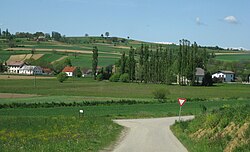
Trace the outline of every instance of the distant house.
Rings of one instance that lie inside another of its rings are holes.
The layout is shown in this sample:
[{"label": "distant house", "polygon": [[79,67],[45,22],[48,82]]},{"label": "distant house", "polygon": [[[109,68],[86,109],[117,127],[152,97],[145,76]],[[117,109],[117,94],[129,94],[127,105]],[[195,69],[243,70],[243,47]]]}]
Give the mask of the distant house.
[{"label": "distant house", "polygon": [[212,78],[216,78],[220,79],[224,82],[231,82],[235,81],[235,73],[231,71],[219,71],[215,73],[212,75]]},{"label": "distant house", "polygon": [[[201,84],[203,80],[205,73],[204,69],[200,68],[196,68],[195,76],[195,80],[196,84]],[[183,83],[184,84],[186,85],[189,84],[191,80],[189,80],[185,77],[184,76],[180,78],[180,79]],[[178,74],[177,76],[177,84],[180,84],[179,80],[179,76]]]},{"label": "distant house", "polygon": [[47,75],[51,75],[52,74],[52,70],[49,68],[42,68],[43,72],[43,74]]},{"label": "distant house", "polygon": [[66,67],[61,71],[64,72],[68,75],[67,76],[71,77],[75,75],[76,69],[76,67],[72,67],[68,66]]},{"label": "distant house", "polygon": [[205,73],[204,69],[200,68],[196,68],[196,74],[195,72],[196,82],[201,84],[203,80]]},{"label": "distant house", "polygon": [[39,75],[43,74],[43,71],[41,67],[39,66],[37,66],[26,65],[22,66],[19,70],[19,74],[34,75]]},{"label": "distant house", "polygon": [[82,77],[87,77],[92,75],[92,70],[90,69],[83,69],[82,72]]},{"label": "distant house", "polygon": [[15,62],[11,62],[7,63],[7,72],[10,73],[15,74],[19,74],[20,72],[20,68],[21,68],[26,64],[24,62],[20,61],[13,61]]}]

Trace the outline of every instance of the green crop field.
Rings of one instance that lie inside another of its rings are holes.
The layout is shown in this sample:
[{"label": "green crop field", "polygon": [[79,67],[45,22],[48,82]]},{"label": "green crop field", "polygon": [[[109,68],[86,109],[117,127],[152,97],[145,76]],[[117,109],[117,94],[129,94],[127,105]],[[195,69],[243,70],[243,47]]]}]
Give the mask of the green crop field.
[{"label": "green crop field", "polygon": [[245,60],[249,61],[250,59],[250,53],[246,53],[244,54],[229,54],[221,55],[217,55],[215,59],[223,61],[231,62],[236,61],[241,61]]}]

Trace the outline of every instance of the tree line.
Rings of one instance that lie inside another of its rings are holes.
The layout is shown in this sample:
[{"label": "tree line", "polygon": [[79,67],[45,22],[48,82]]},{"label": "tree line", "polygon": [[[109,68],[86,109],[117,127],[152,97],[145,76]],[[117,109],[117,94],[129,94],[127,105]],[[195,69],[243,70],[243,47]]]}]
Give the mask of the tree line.
[{"label": "tree line", "polygon": [[115,75],[122,75],[126,74],[128,80],[132,82],[134,81],[138,82],[151,83],[158,83],[171,84],[175,82],[179,79],[178,81],[180,85],[185,85],[187,84],[192,85],[196,85],[196,81],[195,72],[198,67],[206,70],[206,65],[210,56],[206,51],[206,49],[200,49],[195,41],[192,45],[188,40],[184,40],[180,40],[179,48],[178,50],[166,48],[164,48],[160,45],[156,47],[156,50],[153,50],[149,45],[142,44],[140,48],[136,49],[131,47],[127,55],[123,52],[120,59],[116,65],[117,70]]}]

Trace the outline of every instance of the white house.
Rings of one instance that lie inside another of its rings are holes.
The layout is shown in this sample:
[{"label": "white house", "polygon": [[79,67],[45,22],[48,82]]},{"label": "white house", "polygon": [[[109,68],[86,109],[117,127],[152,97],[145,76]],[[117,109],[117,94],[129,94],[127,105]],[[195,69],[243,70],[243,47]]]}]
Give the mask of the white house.
[{"label": "white house", "polygon": [[20,72],[20,68],[21,68],[26,64],[24,62],[18,61],[13,61],[15,62],[11,62],[7,63],[7,71],[8,73],[19,74]]},{"label": "white house", "polygon": [[218,71],[218,72],[213,74],[212,77],[212,78],[216,78],[221,79],[225,82],[231,82],[235,80],[235,73],[231,71]]},{"label": "white house", "polygon": [[75,75],[76,69],[76,67],[70,67],[68,66],[64,68],[62,72],[65,72],[67,75],[68,76],[70,77]]},{"label": "white house", "polygon": [[19,69],[19,74],[36,75],[39,75],[43,74],[43,70],[42,69],[40,66],[36,66],[24,65],[25,66],[21,66],[23,67]]}]

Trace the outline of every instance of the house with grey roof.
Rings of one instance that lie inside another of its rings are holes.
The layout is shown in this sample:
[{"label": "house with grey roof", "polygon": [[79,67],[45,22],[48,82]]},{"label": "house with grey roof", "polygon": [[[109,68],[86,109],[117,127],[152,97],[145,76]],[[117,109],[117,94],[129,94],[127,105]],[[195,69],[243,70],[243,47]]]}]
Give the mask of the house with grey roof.
[{"label": "house with grey roof", "polygon": [[197,84],[201,84],[203,80],[205,73],[204,69],[200,68],[196,68],[195,79],[196,77],[196,82]]},{"label": "house with grey roof", "polygon": [[23,67],[19,69],[19,74],[34,75],[39,75],[43,74],[43,71],[41,67],[39,66],[24,65]]}]

